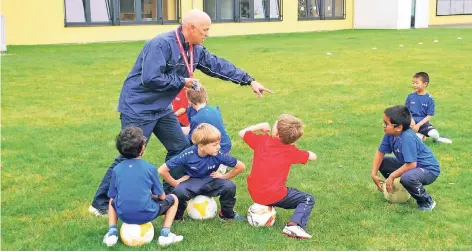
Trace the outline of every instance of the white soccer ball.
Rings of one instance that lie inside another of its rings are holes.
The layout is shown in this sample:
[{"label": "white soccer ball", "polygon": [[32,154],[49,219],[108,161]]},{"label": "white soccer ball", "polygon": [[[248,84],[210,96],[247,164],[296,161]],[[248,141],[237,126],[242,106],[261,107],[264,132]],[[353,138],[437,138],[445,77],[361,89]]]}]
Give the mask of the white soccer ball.
[{"label": "white soccer ball", "polygon": [[203,195],[199,195],[192,199],[188,202],[187,211],[189,216],[193,219],[197,220],[210,219],[215,217],[217,212],[217,205],[216,201],[212,198]]},{"label": "white soccer ball", "polygon": [[254,204],[250,206],[248,210],[247,219],[250,225],[256,227],[268,227],[272,226],[275,222],[276,218],[276,212],[274,207],[272,206],[267,206],[254,203]]},{"label": "white soccer ball", "polygon": [[411,196],[408,191],[404,188],[400,182],[400,178],[396,178],[393,183],[392,186],[392,192],[388,193],[386,189],[386,183],[383,183],[383,188],[384,198],[388,201],[392,203],[403,203],[407,201]]},{"label": "white soccer ball", "polygon": [[120,236],[123,243],[128,246],[140,246],[149,243],[153,240],[154,235],[154,231],[153,224],[150,222],[140,225],[123,223],[120,229]]}]

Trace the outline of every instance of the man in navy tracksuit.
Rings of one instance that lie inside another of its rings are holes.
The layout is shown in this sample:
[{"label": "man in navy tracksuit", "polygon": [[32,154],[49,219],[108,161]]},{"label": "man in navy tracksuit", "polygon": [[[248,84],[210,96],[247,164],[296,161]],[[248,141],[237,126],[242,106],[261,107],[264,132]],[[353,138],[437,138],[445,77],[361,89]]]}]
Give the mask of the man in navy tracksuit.
[{"label": "man in navy tracksuit", "polygon": [[[152,133],[157,137],[167,150],[166,161],[188,147],[190,143],[183,133],[179,123],[170,105],[180,91],[185,87],[192,88],[194,69],[198,69],[207,75],[242,85],[250,85],[253,91],[261,97],[264,90],[271,92],[265,88],[247,73],[236,67],[228,61],[212,54],[201,44],[208,35],[211,24],[210,17],[204,12],[197,10],[192,10],[185,15],[182,25],[177,29],[157,36],[146,43],[126,80],[123,85],[119,100],[118,111],[120,115],[122,128],[133,125],[142,129],[145,136],[149,140]],[[124,159],[121,155],[118,155],[107,171],[96,193],[89,211],[97,216],[107,215],[109,199],[107,195],[113,168]],[[176,169],[172,171],[172,176],[177,179],[183,176],[183,169]],[[169,192],[173,189],[164,182],[164,191]]]}]

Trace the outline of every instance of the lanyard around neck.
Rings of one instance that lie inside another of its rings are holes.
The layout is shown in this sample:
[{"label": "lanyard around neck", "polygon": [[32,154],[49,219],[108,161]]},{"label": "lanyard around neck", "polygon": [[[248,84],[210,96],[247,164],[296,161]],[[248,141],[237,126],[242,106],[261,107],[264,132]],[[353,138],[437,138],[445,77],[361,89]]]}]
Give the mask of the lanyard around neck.
[{"label": "lanyard around neck", "polygon": [[193,65],[193,45],[189,45],[190,63],[189,65],[189,62],[185,53],[179,34],[177,30],[175,30],[176,39],[179,46],[180,51],[185,63],[190,78],[193,78],[193,69],[192,71]]}]

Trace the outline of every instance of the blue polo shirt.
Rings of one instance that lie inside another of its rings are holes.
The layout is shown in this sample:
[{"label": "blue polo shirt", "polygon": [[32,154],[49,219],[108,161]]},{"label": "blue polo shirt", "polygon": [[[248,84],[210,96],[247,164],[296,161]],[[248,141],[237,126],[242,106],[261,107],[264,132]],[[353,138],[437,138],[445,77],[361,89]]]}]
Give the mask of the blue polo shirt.
[{"label": "blue polo shirt", "polygon": [[428,93],[427,93],[423,95],[419,95],[415,92],[410,94],[409,94],[406,99],[405,105],[409,110],[412,115],[412,116],[416,123],[420,122],[422,120],[427,116],[429,115],[434,116],[435,112],[435,105],[433,97]]},{"label": "blue polo shirt", "polygon": [[416,136],[415,132],[410,129],[404,131],[396,138],[391,135],[385,134],[378,150],[379,151],[385,153],[391,153],[393,152],[397,159],[402,163],[406,163],[417,162],[417,167],[422,168],[428,170],[435,175],[439,176],[440,172],[440,168],[439,164],[437,160],[429,148]]},{"label": "blue polo shirt", "polygon": [[182,151],[178,156],[175,156],[166,162],[167,167],[170,169],[174,169],[182,165],[183,165],[185,174],[193,178],[209,178],[211,173],[217,170],[221,164],[225,165],[229,167],[234,167],[237,163],[237,159],[229,155],[224,155],[221,151],[215,156],[208,155],[203,157],[199,156],[198,153],[197,147],[198,146],[194,145]]},{"label": "blue polo shirt", "polygon": [[159,209],[159,205],[152,199],[151,195],[159,195],[163,193],[162,185],[159,180],[156,167],[144,160],[140,159],[126,159],[117,165],[113,170],[112,177],[108,193],[108,198],[113,198],[115,209],[119,218],[124,222],[130,224],[142,224],[153,220],[157,217]]},{"label": "blue polo shirt", "polygon": [[190,129],[188,137],[191,140],[192,133],[197,126],[202,123],[207,123],[212,125],[220,131],[221,135],[221,140],[220,142],[221,150],[224,154],[228,154],[231,150],[232,146],[231,140],[228,134],[225,129],[221,114],[218,106],[215,108],[208,105],[205,106],[197,111],[192,108],[192,110],[189,110],[190,118],[189,116],[190,124]]},{"label": "blue polo shirt", "polygon": [[[170,105],[183,87],[185,82],[184,78],[188,78],[189,74],[180,51],[174,30],[161,34],[152,39],[145,44],[124,83],[121,92],[117,111],[122,113],[132,118],[148,120],[155,120],[160,118],[173,112]],[[215,77],[224,80],[228,80],[241,85],[249,85],[253,78],[244,71],[236,67],[231,63],[223,58],[218,57],[210,53],[206,48],[201,45],[195,45],[193,48],[194,60],[192,71],[198,69],[208,76]],[[184,47],[186,57],[189,57],[189,45],[185,40],[182,34],[180,26],[177,30]]]}]

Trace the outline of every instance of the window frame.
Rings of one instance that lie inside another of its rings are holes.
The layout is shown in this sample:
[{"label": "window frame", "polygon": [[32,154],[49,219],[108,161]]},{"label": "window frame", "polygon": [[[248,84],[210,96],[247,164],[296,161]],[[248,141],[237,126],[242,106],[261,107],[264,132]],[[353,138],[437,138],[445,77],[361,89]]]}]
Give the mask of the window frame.
[{"label": "window frame", "polygon": [[[439,11],[438,7],[439,3],[440,0],[436,0],[436,11],[435,15],[439,17],[456,16],[472,15],[472,11],[471,9],[471,13],[454,14],[450,14],[451,4],[452,6],[452,0],[449,0],[449,4],[450,6],[449,10],[449,14],[438,14],[438,9]],[[465,11],[464,9],[466,8],[463,8],[463,11]],[[465,4],[465,1],[464,2]]]},{"label": "window frame", "polygon": [[[279,5],[278,18],[270,18],[270,0],[262,0],[266,3],[263,9],[269,12],[269,17],[263,18],[254,18],[254,0],[249,0],[250,7],[250,17],[242,19],[240,16],[240,8],[241,0],[233,0],[233,19],[221,19],[221,0],[216,0],[216,10],[215,14],[216,18],[215,19],[211,19],[213,23],[227,23],[231,22],[240,23],[265,22],[278,22],[283,21],[283,0],[276,0]],[[209,0],[203,0],[203,11],[205,11],[205,1]]]},{"label": "window frame", "polygon": [[[342,16],[338,16],[326,17],[325,12],[325,1],[327,0],[320,0],[320,15],[317,17],[309,17],[308,14],[308,8],[305,9],[305,17],[301,17],[298,13],[298,21],[304,21],[323,20],[345,20],[346,18],[346,1],[348,0],[342,0]],[[330,0],[331,2],[331,6],[333,7],[331,11],[334,15],[338,6],[336,6],[336,0]],[[309,0],[299,0],[298,2],[298,6],[297,10],[299,10],[300,6],[300,1],[304,1],[305,2],[305,6],[307,6]]]},{"label": "window frame", "polygon": [[157,0],[157,20],[149,21],[143,21],[142,18],[141,4],[141,0],[135,0],[135,9],[136,21],[122,21],[120,18],[120,0],[105,0],[107,7],[107,13],[109,18],[109,22],[92,22],[91,19],[90,1],[95,1],[93,0],[82,0],[84,4],[84,8],[85,22],[68,22],[67,19],[66,4],[66,0],[63,0],[64,6],[64,27],[73,27],[96,26],[116,26],[139,25],[157,25],[172,24],[176,24],[180,23],[181,19],[181,0],[176,0],[176,20],[163,20],[163,0]]}]

